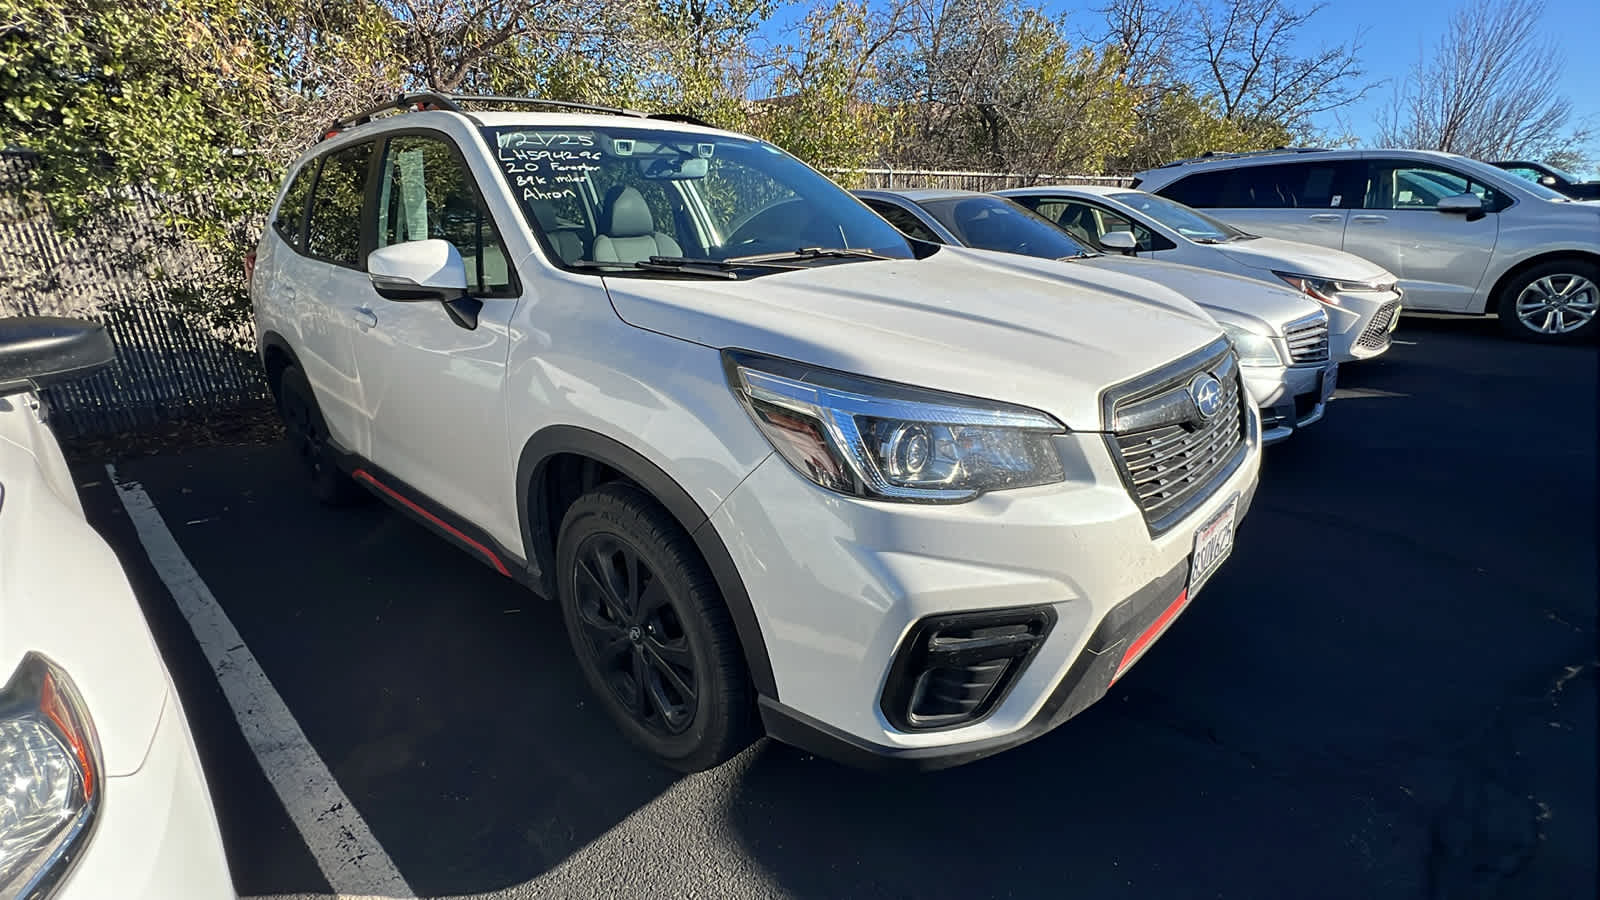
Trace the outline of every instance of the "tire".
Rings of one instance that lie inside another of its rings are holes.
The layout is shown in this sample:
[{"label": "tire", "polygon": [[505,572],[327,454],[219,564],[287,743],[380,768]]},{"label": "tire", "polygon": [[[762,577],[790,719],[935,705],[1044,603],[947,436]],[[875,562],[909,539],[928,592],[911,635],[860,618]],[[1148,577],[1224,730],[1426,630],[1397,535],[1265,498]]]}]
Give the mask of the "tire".
[{"label": "tire", "polygon": [[308,381],[298,367],[290,365],[280,375],[278,395],[279,412],[285,424],[286,437],[305,471],[312,495],[321,503],[331,506],[347,506],[370,499],[369,494],[339,469],[332,450],[328,443],[328,430]]},{"label": "tire", "polygon": [[1500,325],[1508,335],[1525,340],[1547,343],[1574,343],[1593,338],[1600,328],[1600,265],[1574,258],[1556,260],[1536,265],[1519,274],[1503,288],[1496,305]]},{"label": "tire", "polygon": [[714,767],[735,755],[754,739],[753,693],[732,620],[708,568],[688,534],[651,496],[631,484],[610,482],[577,499],[563,518],[557,543],[557,588],[568,636],[586,681],[627,739],[678,771],[691,772]]}]

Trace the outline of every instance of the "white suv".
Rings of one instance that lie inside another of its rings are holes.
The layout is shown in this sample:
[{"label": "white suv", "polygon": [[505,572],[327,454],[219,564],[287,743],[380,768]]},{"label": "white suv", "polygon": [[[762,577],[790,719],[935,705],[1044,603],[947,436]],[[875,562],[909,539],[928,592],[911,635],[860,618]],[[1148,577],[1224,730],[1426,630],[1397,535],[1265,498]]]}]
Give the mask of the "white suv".
[{"label": "white suv", "polygon": [[504,574],[559,602],[581,670],[621,731],[678,769],[711,767],[765,733],[836,758],[943,766],[983,757],[1042,733],[1093,702],[1170,624],[1227,554],[1258,477],[1261,431],[1228,340],[1198,307],[1160,287],[1115,273],[1005,263],[963,248],[918,248],[842,189],[771,144],[691,123],[600,109],[599,114],[465,111],[487,100],[418,94],[348,120],[295,164],[250,266],[260,353],[316,494],[336,503],[365,486]]},{"label": "white suv", "polygon": [[1572,342],[1595,336],[1600,308],[1600,207],[1580,202],[1485,163],[1452,154],[1413,150],[1326,150],[1306,149],[1202,156],[1139,173],[1134,186],[1206,211],[1249,232],[1341,249],[1374,262],[1399,276],[1407,309],[1470,314],[1497,313],[1501,325],[1511,335],[1548,342]]}]

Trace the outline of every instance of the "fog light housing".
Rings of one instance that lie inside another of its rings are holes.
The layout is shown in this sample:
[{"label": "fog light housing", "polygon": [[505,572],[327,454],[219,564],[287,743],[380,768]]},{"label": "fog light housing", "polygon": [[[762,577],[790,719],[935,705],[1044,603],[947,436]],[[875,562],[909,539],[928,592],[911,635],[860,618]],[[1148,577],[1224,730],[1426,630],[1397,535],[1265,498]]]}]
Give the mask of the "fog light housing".
[{"label": "fog light housing", "polygon": [[893,727],[906,731],[938,730],[973,724],[985,718],[1003,701],[1056,622],[1055,610],[1049,606],[931,615],[914,624],[892,662],[880,707]]}]

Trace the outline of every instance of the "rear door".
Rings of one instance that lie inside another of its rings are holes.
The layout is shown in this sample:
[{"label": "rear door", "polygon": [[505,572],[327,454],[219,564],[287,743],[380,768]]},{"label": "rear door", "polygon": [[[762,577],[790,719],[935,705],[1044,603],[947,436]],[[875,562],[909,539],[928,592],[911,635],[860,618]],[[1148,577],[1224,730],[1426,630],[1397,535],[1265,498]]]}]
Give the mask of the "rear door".
[{"label": "rear door", "polygon": [[334,441],[345,450],[366,454],[370,445],[363,409],[363,391],[356,367],[354,336],[357,313],[373,292],[365,272],[362,223],[374,145],[369,141],[335,149],[325,156],[313,183],[301,256],[291,263],[304,276],[297,279],[293,310],[301,333],[296,351]]},{"label": "rear door", "polygon": [[[1501,209],[1509,204],[1510,198],[1466,174],[1436,163],[1379,157],[1367,160],[1367,177],[1362,196],[1362,208],[1351,211],[1344,249],[1395,272],[1405,293],[1406,308],[1458,312],[1467,311],[1485,273],[1497,241]],[[1483,201],[1485,213],[1475,216],[1439,212],[1435,206],[1441,198],[1471,192]]]},{"label": "rear door", "polygon": [[1196,208],[1203,209],[1230,224],[1253,234],[1316,244],[1334,249],[1341,249],[1350,208],[1357,206],[1362,170],[1359,160],[1311,160],[1258,164],[1194,173],[1158,190],[1158,194]]},{"label": "rear door", "polygon": [[520,294],[515,269],[471,171],[454,142],[441,132],[412,130],[388,136],[378,166],[371,220],[373,249],[425,239],[445,239],[455,246],[467,268],[468,298],[457,302],[459,309],[476,310],[475,320],[460,321],[439,302],[399,302],[382,299],[367,281],[362,294],[363,319],[356,330],[356,353],[372,437],[370,459],[406,484],[461,517],[488,530],[512,480],[502,391],[509,348],[509,324]]}]

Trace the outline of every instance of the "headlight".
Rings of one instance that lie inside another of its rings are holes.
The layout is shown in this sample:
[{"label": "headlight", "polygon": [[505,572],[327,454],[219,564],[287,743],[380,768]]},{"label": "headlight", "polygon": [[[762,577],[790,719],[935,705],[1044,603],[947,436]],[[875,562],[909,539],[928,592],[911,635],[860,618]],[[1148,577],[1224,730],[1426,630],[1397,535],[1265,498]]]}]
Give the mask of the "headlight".
[{"label": "headlight", "polygon": [[858,377],[787,361],[727,350],[725,364],[733,390],[772,445],[797,471],[821,486],[852,496],[915,502],[959,502],[989,491],[1033,486],[1063,481],[1063,468],[1051,437],[1067,430],[1051,416],[1029,409]]},{"label": "headlight", "polygon": [[79,694],[63,671],[37,654],[29,654],[0,694],[0,897],[43,898],[70,868],[84,839],[90,833],[103,789],[98,741]]},{"label": "headlight", "polygon": [[1271,338],[1257,333],[1226,320],[1216,319],[1234,346],[1241,366],[1281,366],[1283,363]]},{"label": "headlight", "polygon": [[1336,306],[1340,305],[1338,293],[1373,292],[1391,290],[1393,286],[1367,282],[1329,279],[1274,270],[1275,275],[1297,291],[1323,303]]}]

